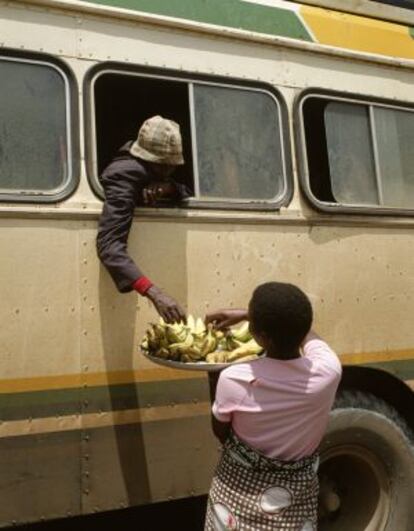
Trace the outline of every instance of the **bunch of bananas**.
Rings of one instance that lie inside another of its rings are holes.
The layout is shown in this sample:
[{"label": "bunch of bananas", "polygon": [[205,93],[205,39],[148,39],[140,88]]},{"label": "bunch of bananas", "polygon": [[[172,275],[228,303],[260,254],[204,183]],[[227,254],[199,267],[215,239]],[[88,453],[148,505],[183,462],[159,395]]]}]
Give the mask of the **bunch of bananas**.
[{"label": "bunch of bananas", "polygon": [[262,349],[255,341],[250,334],[247,322],[238,328],[229,330],[225,333],[214,328],[212,324],[206,326],[200,317],[195,320],[191,314],[185,323],[166,324],[162,317],[158,323],[153,323],[146,333],[141,343],[141,349],[153,356],[165,359],[184,362],[230,363],[236,361],[246,361],[257,358]]}]

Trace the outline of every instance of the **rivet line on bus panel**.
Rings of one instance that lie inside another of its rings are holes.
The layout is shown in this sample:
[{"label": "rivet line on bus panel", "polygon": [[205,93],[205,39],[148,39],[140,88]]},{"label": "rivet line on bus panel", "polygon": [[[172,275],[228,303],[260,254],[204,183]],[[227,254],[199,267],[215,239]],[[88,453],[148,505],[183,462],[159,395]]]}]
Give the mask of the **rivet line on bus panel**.
[{"label": "rivet line on bus panel", "polygon": [[[91,437],[89,433],[85,433],[82,439],[82,443],[81,451],[83,459],[82,462],[82,476],[81,480],[82,484],[82,491],[85,496],[89,496],[90,492],[90,472],[89,465],[90,455],[89,446]],[[87,394],[87,390],[89,387],[87,376],[89,369],[89,363],[82,363],[82,388],[84,392],[83,398],[80,403],[80,415],[87,414],[90,407],[90,401]],[[88,277],[84,272],[81,276],[84,289],[82,296],[83,303],[87,303],[88,299],[88,292],[86,291],[88,287]],[[82,241],[81,251],[88,252],[88,241],[84,238]],[[89,265],[87,255],[83,254],[82,259],[82,266],[86,269]],[[88,335],[88,331],[85,326],[82,330],[82,335],[86,342]],[[89,304],[83,308],[86,310],[94,311],[95,306]],[[82,227],[86,229],[88,224],[82,222]],[[87,204],[82,204],[83,208],[87,208]]]}]

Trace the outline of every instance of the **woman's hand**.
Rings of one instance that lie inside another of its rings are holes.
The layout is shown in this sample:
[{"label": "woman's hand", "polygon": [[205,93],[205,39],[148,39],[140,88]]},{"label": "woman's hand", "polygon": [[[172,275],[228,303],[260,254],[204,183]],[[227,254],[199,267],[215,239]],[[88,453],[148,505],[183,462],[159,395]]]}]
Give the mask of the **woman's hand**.
[{"label": "woman's hand", "polygon": [[184,311],[178,303],[171,297],[155,286],[153,285],[146,291],[145,295],[151,300],[160,316],[168,323],[180,322],[181,321],[186,322],[186,315]]},{"label": "woman's hand", "polygon": [[222,329],[236,324],[244,320],[248,320],[248,314],[247,310],[243,309],[222,309],[210,313],[205,316],[205,324],[213,323],[218,330]]}]

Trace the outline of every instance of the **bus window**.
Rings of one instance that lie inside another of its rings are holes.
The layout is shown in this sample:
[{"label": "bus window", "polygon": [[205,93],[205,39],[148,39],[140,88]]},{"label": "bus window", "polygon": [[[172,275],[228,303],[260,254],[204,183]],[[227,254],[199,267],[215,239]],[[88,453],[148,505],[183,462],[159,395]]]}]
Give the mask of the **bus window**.
[{"label": "bus window", "polygon": [[105,70],[101,68],[91,82],[93,138],[91,145],[94,167],[89,167],[92,184],[98,193],[97,178],[122,145],[135,138],[142,122],[157,113],[180,124],[183,140],[185,165],[177,169],[176,178],[192,190],[192,196],[187,203],[187,207],[262,208],[276,208],[287,201],[288,185],[286,164],[286,149],[282,133],[282,104],[271,88],[233,85],[228,80],[212,81],[188,78],[181,73],[176,76],[158,72],[153,74],[127,71]]},{"label": "bus window", "polygon": [[374,205],[379,204],[379,200],[375,172],[374,155],[371,140],[368,108],[366,106],[335,102],[327,104],[324,115],[327,141],[328,160],[333,194],[336,201],[342,204],[355,204]]},{"label": "bus window", "polygon": [[184,158],[187,164],[177,169],[176,177],[192,188],[192,158],[189,113],[189,101],[187,84],[178,81],[117,73],[102,73],[96,80],[94,84],[96,152],[97,160],[97,170],[99,175],[114,156],[119,148],[128,141],[136,138],[140,126],[147,118],[158,114],[179,123],[183,138]]},{"label": "bus window", "polygon": [[279,114],[276,100],[266,93],[230,89],[225,87],[194,85],[194,96],[195,133],[197,148],[197,161],[200,198],[216,198],[276,200],[284,193],[284,173],[280,133]]},{"label": "bus window", "polygon": [[20,200],[33,201],[56,200],[73,185],[72,172],[72,144],[69,131],[69,112],[67,80],[62,70],[53,65],[40,61],[31,61],[18,58],[0,57],[0,114],[1,118],[0,137],[0,198],[7,201]]},{"label": "bus window", "polygon": [[302,105],[302,115],[307,165],[308,187],[318,206],[328,206],[366,210],[387,209],[391,211],[414,209],[414,155],[411,147],[414,141],[414,110],[407,108],[402,108],[378,103],[352,102],[325,97],[307,97]]},{"label": "bus window", "polygon": [[401,110],[382,108],[373,108],[373,118],[378,149],[378,163],[381,180],[381,190],[384,204],[404,208],[414,208],[414,113]]},{"label": "bus window", "polygon": [[401,7],[409,9],[414,9],[414,0],[373,0],[376,2],[383,3],[381,4],[386,4],[397,7]]}]

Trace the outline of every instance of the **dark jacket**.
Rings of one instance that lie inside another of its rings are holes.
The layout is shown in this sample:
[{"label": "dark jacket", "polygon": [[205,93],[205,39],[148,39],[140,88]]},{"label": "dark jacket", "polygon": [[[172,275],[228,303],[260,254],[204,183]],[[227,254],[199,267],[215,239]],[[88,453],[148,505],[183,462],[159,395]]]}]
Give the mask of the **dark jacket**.
[{"label": "dark jacket", "polygon": [[[106,168],[99,178],[105,193],[105,199],[98,226],[97,243],[98,256],[110,274],[120,292],[127,292],[132,290],[133,283],[143,274],[128,254],[127,249],[127,242],[133,218],[135,207],[143,204],[142,192],[144,187],[150,183],[153,179],[146,164],[129,153],[129,148],[132,142],[128,142],[119,151],[115,158]],[[189,195],[187,188],[183,185],[174,182],[178,195],[172,200],[179,201]]]}]

